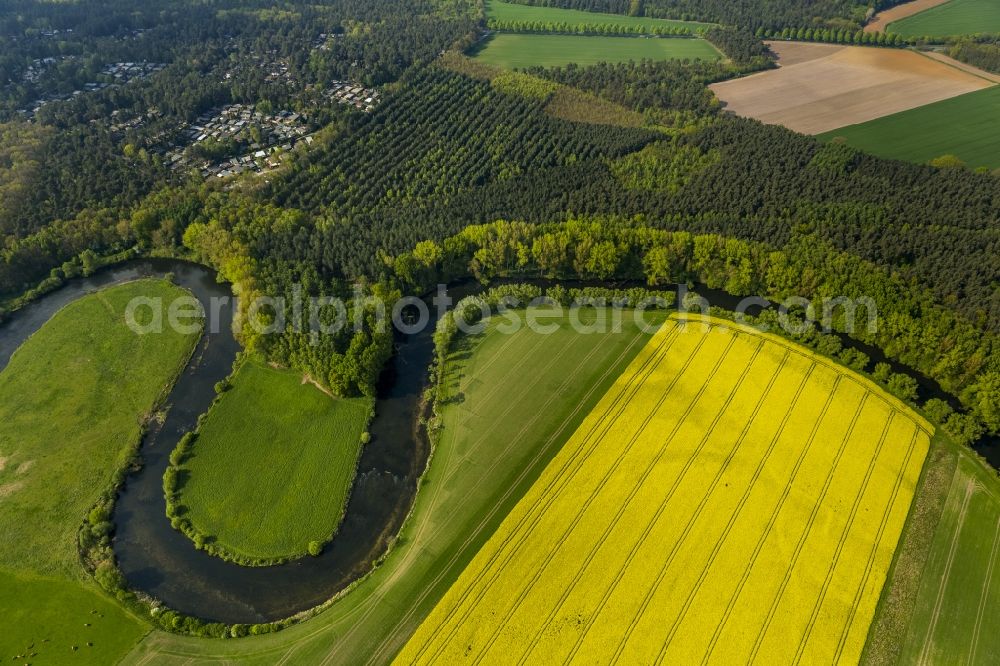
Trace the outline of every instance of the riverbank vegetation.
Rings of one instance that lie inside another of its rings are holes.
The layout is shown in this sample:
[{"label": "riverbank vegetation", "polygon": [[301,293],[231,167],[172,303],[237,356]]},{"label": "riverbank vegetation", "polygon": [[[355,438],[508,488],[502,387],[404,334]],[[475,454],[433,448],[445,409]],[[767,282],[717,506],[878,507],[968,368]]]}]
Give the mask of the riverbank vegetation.
[{"label": "riverbank vegetation", "polygon": [[[4,547],[0,551],[0,612],[7,625],[0,642],[4,662],[20,654],[19,663],[36,661],[29,654],[62,662],[78,657],[92,664],[113,662],[148,630],[146,625],[117,604],[109,601],[80,566],[79,542],[89,568],[104,571],[111,563],[89,559],[90,554],[106,552],[113,527],[100,505],[111,497],[133,463],[145,425],[158,417],[156,410],[189,358],[199,334],[181,334],[168,329],[159,334],[138,335],[127,328],[123,315],[130,300],[138,296],[171,300],[186,292],[161,280],[142,280],[90,294],[64,308],[18,349],[0,376],[0,530],[4,535]],[[80,530],[89,513],[95,518]]]},{"label": "riverbank vegetation", "polygon": [[309,382],[299,372],[270,368],[253,359],[243,362],[231,380],[225,381],[220,395],[195,434],[186,435],[174,451],[164,480],[168,519],[191,538],[199,549],[241,565],[258,566],[277,564],[308,555],[319,555],[323,546],[333,538],[343,518],[373,406],[370,398],[334,399]]}]

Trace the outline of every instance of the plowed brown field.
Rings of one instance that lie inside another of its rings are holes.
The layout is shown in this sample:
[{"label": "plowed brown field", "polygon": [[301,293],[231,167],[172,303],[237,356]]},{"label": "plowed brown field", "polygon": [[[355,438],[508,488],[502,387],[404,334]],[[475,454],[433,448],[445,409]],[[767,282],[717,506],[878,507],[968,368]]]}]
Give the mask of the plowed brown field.
[{"label": "plowed brown field", "polygon": [[990,81],[907,50],[784,42],[770,42],[770,47],[778,55],[780,68],[751,76],[712,85],[712,89],[729,110],[741,116],[755,118],[769,124],[779,124],[805,134],[818,134],[842,127],[871,120],[991,86]]}]

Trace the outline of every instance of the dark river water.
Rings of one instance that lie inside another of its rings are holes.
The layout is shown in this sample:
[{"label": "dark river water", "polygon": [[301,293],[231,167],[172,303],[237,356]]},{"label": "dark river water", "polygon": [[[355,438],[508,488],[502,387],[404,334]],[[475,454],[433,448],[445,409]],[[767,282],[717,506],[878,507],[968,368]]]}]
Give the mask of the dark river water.
[{"label": "dark river water", "polygon": [[[113,548],[130,586],[154,596],[176,610],[208,620],[232,623],[257,623],[285,618],[323,603],[371,569],[373,561],[383,554],[408,513],[429,452],[426,441],[416,430],[419,406],[433,352],[433,322],[422,333],[397,337],[396,353],[381,378],[370,442],[364,449],[341,529],[320,556],[271,567],[241,567],[198,551],[187,537],[172,528],[165,515],[162,481],[169,455],[181,436],[195,427],[199,416],[207,411],[215,397],[214,385],[229,374],[239,348],[231,329],[234,308],[231,301],[219,311],[218,325],[207,331],[168,399],[169,410],[163,426],[151,428],[141,445],[142,468],[128,478],[116,504],[113,520],[117,529]],[[63,306],[97,289],[145,277],[160,277],[172,272],[175,283],[191,291],[208,310],[212,300],[231,298],[229,286],[216,283],[214,271],[200,265],[173,260],[136,260],[83,279],[77,279],[16,313],[0,327],[0,369],[5,367],[12,353]],[[738,301],[724,292],[698,288],[711,304],[733,310]],[[919,380],[921,396],[949,398],[932,380],[907,372]],[[861,349],[876,362],[887,360],[879,351],[844,337],[845,344]],[[979,451],[997,465],[997,445],[984,442]],[[450,291],[454,299],[478,289],[468,283]],[[565,283],[569,286],[637,286],[632,284]],[[898,372],[906,369],[892,362]]]}]

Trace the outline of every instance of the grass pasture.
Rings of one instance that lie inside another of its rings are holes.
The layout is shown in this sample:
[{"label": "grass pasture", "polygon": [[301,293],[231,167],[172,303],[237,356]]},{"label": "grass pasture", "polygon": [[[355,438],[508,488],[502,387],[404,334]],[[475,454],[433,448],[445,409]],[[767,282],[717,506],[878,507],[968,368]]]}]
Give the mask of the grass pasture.
[{"label": "grass pasture", "polygon": [[265,559],[304,555],[311,541],[327,543],[338,528],[351,487],[371,406],[370,399],[333,399],[310,384],[304,383],[300,373],[269,368],[250,360],[239,368],[231,387],[211,409],[188,460],[182,466],[180,501],[198,532],[213,537],[223,550],[246,557]]},{"label": "grass pasture", "polygon": [[[581,422],[649,339],[626,315],[621,333],[579,335],[570,328],[567,316],[555,321],[560,328],[548,336],[524,328],[512,335],[503,335],[494,324],[483,334],[461,340],[449,358],[445,378],[449,398],[441,409],[444,427],[409,520],[387,560],[352,591],[314,619],[273,634],[232,641],[212,641],[153,632],[124,663],[180,664],[222,660],[243,664],[381,664],[391,660]],[[593,311],[582,310],[580,319],[593,322]],[[663,315],[648,313],[650,321],[662,320]]]},{"label": "grass pasture", "polygon": [[82,569],[76,547],[78,528],[103,491],[112,484],[115,470],[124,467],[139,439],[143,424],[188,359],[199,335],[182,335],[168,329],[162,334],[139,336],[127,329],[123,312],[131,298],[142,296],[170,301],[187,293],[161,280],[143,280],[90,294],[66,306],[18,349],[0,376],[0,573],[0,617],[4,618],[0,639],[0,661],[37,664],[114,663],[149,629],[104,595]]},{"label": "grass pasture", "polygon": [[949,0],[949,1],[898,21],[892,22],[888,27],[888,31],[907,37],[919,38],[924,37],[938,38],[983,33],[1000,33],[1000,4],[994,0]]},{"label": "grass pasture", "polygon": [[697,38],[661,38],[521,34],[495,34],[475,56],[486,63],[510,69],[522,69],[534,66],[551,67],[574,63],[585,66],[604,62],[615,63],[644,60],[669,60],[696,59],[713,61],[721,59],[722,55],[707,41]]},{"label": "grass pasture", "polygon": [[568,663],[576,659],[602,663],[745,663],[751,662],[856,663],[860,656],[929,443],[929,425],[868,381],[782,340],[719,321],[675,318],[646,346],[583,423],[410,640],[396,663]]},{"label": "grass pasture", "polygon": [[144,623],[123,611],[117,602],[89,584],[75,585],[59,579],[38,578],[33,576],[0,571],[0,608],[3,614],[4,631],[0,632],[0,657],[6,663],[103,665],[114,662],[129,650],[148,629]]},{"label": "grass pasture", "polygon": [[509,22],[525,22],[546,24],[550,23],[557,24],[564,23],[574,26],[578,25],[599,26],[620,26],[630,28],[638,26],[645,28],[686,28],[692,31],[704,30],[714,24],[601,13],[552,7],[527,5],[496,0],[486,0],[486,18]]},{"label": "grass pasture", "polygon": [[[943,474],[944,483],[924,484],[919,493],[939,494],[943,509],[930,514],[937,520],[927,545],[915,549],[922,558],[906,565],[897,564],[889,585],[910,587],[909,598],[894,610],[898,620],[888,625],[886,635],[873,634],[873,639],[880,638],[877,649],[869,645],[867,663],[872,666],[894,663],[934,664],[939,663],[992,664],[1000,662],[1000,634],[992,630],[994,619],[1000,611],[1000,574],[997,570],[1000,557],[1000,484],[994,471],[965,450],[943,441],[937,443],[937,466]],[[914,534],[923,528],[918,524],[907,526],[902,552],[906,552],[909,540],[924,540]],[[911,584],[899,579],[912,578]]]},{"label": "grass pasture", "polygon": [[954,154],[971,167],[1000,168],[1000,132],[995,121],[1000,115],[1000,85],[861,124],[845,127],[819,136],[823,141],[840,137],[853,147],[884,157],[925,164],[934,158],[947,154]]},{"label": "grass pasture", "polygon": [[907,50],[784,42],[772,42],[771,47],[778,55],[780,68],[741,78],[714,84],[710,86],[729,111],[741,116],[754,118],[766,123],[782,125],[804,134],[820,134],[850,125],[861,123],[990,87],[992,82],[970,73]]}]

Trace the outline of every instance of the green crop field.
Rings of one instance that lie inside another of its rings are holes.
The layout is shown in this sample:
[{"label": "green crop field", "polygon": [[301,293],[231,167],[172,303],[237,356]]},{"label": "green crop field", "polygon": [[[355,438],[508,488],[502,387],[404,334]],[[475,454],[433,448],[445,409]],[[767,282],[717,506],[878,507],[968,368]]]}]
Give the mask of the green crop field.
[{"label": "green crop field", "polygon": [[[237,661],[250,664],[299,663],[388,663],[394,656],[586,416],[649,340],[626,315],[621,333],[581,335],[570,329],[568,317],[561,320],[558,332],[544,336],[525,328],[512,335],[503,335],[492,326],[485,334],[459,341],[451,357],[445,379],[450,397],[443,409],[444,428],[410,517],[393,552],[374,573],[318,617],[275,634],[232,641],[212,641],[154,632],[127,658],[126,663],[178,664],[205,659]],[[648,313],[649,320],[662,320],[665,315]]]},{"label": "green crop field", "polygon": [[1000,115],[1000,85],[871,121],[838,129],[819,136],[826,141],[842,136],[849,145],[879,156],[920,163],[924,163],[946,154],[956,155],[970,167],[1000,168],[1000,134],[997,130],[996,120]]},{"label": "green crop field", "polygon": [[566,23],[571,25],[640,27],[649,28],[687,28],[693,31],[704,29],[714,24],[599,13],[550,7],[535,6],[492,0],[487,0],[486,7],[487,18],[503,21],[549,23]]},{"label": "green crop field", "polygon": [[187,508],[187,516],[200,533],[213,537],[224,550],[243,557],[268,559],[304,555],[310,542],[327,543],[338,528],[354,476],[364,431],[372,405],[370,399],[333,399],[310,384],[304,383],[300,372],[275,370],[249,360],[237,372],[231,389],[223,395],[209,413],[190,456],[181,468],[188,473],[180,489],[180,503]]},{"label": "green crop field", "polygon": [[515,34],[499,34],[492,37],[476,57],[487,63],[513,69],[537,66],[549,67],[569,64],[590,65],[602,62],[625,62],[629,61],[682,59],[719,60],[722,56],[708,41],[696,38],[661,38]]},{"label": "green crop field", "polygon": [[888,28],[890,32],[899,34],[905,37],[943,37],[981,33],[1000,33],[1000,3],[995,0],[951,0],[951,1],[890,24]]},{"label": "green crop field", "polygon": [[78,528],[103,491],[111,486],[115,471],[124,465],[141,435],[141,425],[188,359],[198,336],[171,332],[138,336],[126,327],[123,316],[128,302],[136,295],[170,300],[186,292],[163,281],[145,280],[107,289],[80,299],[59,312],[17,351],[0,377],[0,545],[0,613],[5,627],[0,632],[0,659],[5,663],[113,663],[147,631],[146,626],[103,594],[81,567],[76,545]]},{"label": "green crop field", "polygon": [[902,538],[900,554],[879,608],[882,632],[874,631],[869,640],[866,664],[923,663],[991,664],[1000,661],[1000,634],[991,630],[993,620],[1000,611],[1000,574],[996,571],[1000,553],[1000,484],[997,473],[967,450],[940,438],[936,442],[915,501],[915,508]]}]

